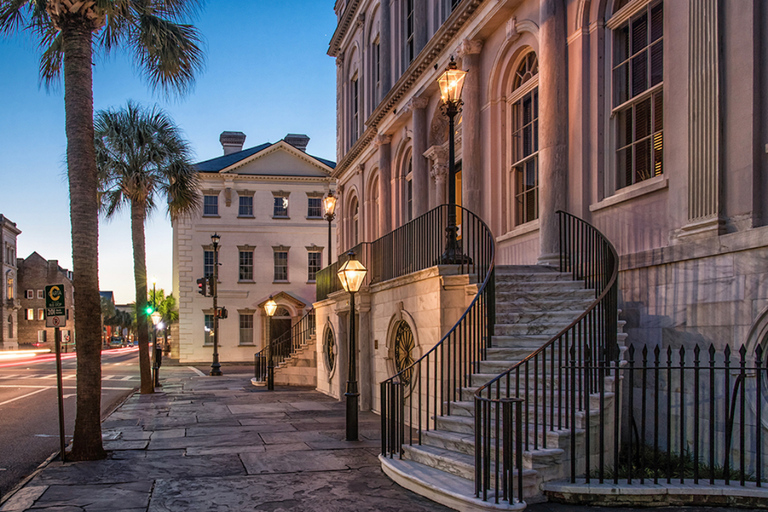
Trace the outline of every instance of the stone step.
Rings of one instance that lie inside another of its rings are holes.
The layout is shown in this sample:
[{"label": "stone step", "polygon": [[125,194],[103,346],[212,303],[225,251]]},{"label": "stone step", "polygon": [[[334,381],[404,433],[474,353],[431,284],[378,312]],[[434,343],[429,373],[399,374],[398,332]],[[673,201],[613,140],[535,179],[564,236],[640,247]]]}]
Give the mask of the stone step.
[{"label": "stone step", "polygon": [[496,305],[497,311],[504,311],[512,313],[517,312],[563,310],[584,312],[593,301],[595,297],[584,297],[566,298],[562,297],[554,298],[543,298],[531,297],[527,295],[504,295],[504,300],[497,299]]},{"label": "stone step", "polygon": [[540,272],[529,272],[519,269],[502,266],[497,266],[495,276],[497,282],[502,281],[573,281],[572,273],[554,271]]},{"label": "stone step", "polygon": [[[556,397],[560,396],[560,390],[557,385],[557,379],[542,383],[540,379],[538,383],[539,397],[540,401],[544,395],[543,389],[546,389],[547,398]],[[459,394],[462,402],[473,402],[475,393],[481,386],[469,386],[467,387],[462,387]],[[609,395],[613,397],[614,377],[606,377],[604,381],[605,391],[604,395],[607,401]],[[506,385],[506,381],[503,379],[499,392],[500,398],[507,398]],[[510,383],[510,390],[512,398],[517,396],[516,385],[514,377]],[[533,398],[534,387],[532,379],[528,385],[528,390],[531,395],[531,401]],[[599,393],[590,394],[590,401],[599,400]],[[567,391],[563,393],[563,399],[569,399],[570,395]],[[495,387],[491,390],[492,396],[496,396],[496,392]],[[524,388],[521,382],[521,394]],[[484,391],[484,396],[486,396],[487,391]]]},{"label": "stone step", "polygon": [[544,288],[532,287],[506,284],[500,288],[497,284],[496,293],[496,297],[497,303],[505,303],[514,301],[526,297],[528,301],[534,301],[541,300],[545,301],[558,300],[595,300],[595,295],[594,290],[576,286],[572,286],[559,288],[555,286]]},{"label": "stone step", "polygon": [[[540,294],[546,292],[575,291],[586,290],[584,281],[560,280],[543,280],[527,281],[504,279],[497,279],[495,284],[497,292],[521,292],[521,294],[536,293]],[[594,290],[588,290],[593,295],[594,297]]]},{"label": "stone step", "polygon": [[497,307],[496,322],[496,326],[505,325],[523,324],[528,325],[549,325],[549,324],[566,326],[578,317],[584,311],[566,310],[561,310],[520,312],[501,312]]},{"label": "stone step", "polygon": [[550,340],[552,336],[544,334],[538,335],[503,335],[496,333],[491,339],[491,345],[495,348],[524,347],[530,348],[532,352],[542,346]]},{"label": "stone step", "polygon": [[[383,471],[395,482],[405,488],[455,510],[478,511],[515,511],[522,512],[527,506],[526,502],[519,503],[515,499],[510,502],[500,500],[498,505],[490,492],[487,501],[475,497],[475,486],[473,481],[406,459],[390,458],[380,454],[379,458]],[[524,497],[540,495],[539,480],[534,472],[524,472]]]},{"label": "stone step", "polygon": [[529,336],[542,335],[547,336],[547,341],[567,327],[570,322],[561,322],[556,324],[497,324],[494,329],[495,335],[506,336]]}]

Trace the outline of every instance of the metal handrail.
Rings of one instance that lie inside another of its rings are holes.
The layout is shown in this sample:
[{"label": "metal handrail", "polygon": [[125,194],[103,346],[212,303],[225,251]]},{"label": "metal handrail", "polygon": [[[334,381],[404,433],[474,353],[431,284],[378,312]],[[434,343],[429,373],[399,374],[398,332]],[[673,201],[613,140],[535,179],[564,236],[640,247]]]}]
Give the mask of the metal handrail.
[{"label": "metal handrail", "polygon": [[[465,257],[458,271],[469,273],[479,285],[478,290],[471,303],[451,329],[429,351],[416,361],[381,383],[382,454],[392,457],[396,454],[402,458],[404,444],[421,444],[423,431],[435,429],[439,417],[450,412],[452,402],[460,395],[462,387],[469,385],[472,372],[484,357],[492,336],[495,319],[495,240],[491,231],[481,219],[468,210],[458,206],[462,227],[461,240],[461,252]],[[438,254],[420,254],[421,262],[439,263],[439,251],[442,247],[438,245]],[[443,231],[438,231],[435,236],[444,241]],[[404,268],[398,262],[396,268]]]},{"label": "metal handrail", "polygon": [[[315,310],[311,309],[286,332],[271,341],[270,345],[272,350],[273,366],[276,366],[284,361],[305,345],[315,333]],[[266,346],[254,355],[254,376],[256,380],[265,380],[267,375],[267,365]]]},{"label": "metal handrail", "polygon": [[[524,422],[524,449],[547,448],[547,432],[569,427],[571,431],[571,461],[576,461],[576,412],[588,411],[584,414],[586,468],[589,467],[589,395],[600,391],[600,401],[604,400],[605,378],[609,360],[618,368],[617,319],[618,254],[612,244],[592,225],[566,212],[558,211],[560,223],[560,272],[571,272],[573,280],[583,280],[586,288],[594,288],[596,297],[582,314],[532,353],[476,390],[474,394],[475,408],[475,479],[476,495],[486,499],[490,487],[498,488],[500,454],[497,434],[492,436],[491,423],[496,422],[495,433],[511,430],[512,426],[502,419],[499,426],[499,408],[504,398],[513,397],[522,400],[524,418],[517,418],[516,429]],[[604,466],[604,436],[601,428],[599,439],[600,468]],[[618,396],[616,392],[614,427],[618,436]],[[585,363],[601,361],[601,369],[589,369]],[[571,481],[575,481],[576,464],[571,462]],[[491,474],[495,474],[495,485],[491,486]],[[496,404],[493,411],[490,404]]]}]

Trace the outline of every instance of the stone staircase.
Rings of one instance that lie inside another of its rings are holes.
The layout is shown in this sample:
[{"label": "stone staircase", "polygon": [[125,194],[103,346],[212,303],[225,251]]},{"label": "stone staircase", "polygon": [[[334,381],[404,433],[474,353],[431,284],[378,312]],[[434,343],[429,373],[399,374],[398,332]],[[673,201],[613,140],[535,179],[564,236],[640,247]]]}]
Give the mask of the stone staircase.
[{"label": "stone staircase", "polygon": [[301,386],[306,386],[317,387],[317,363],[316,336],[312,335],[304,345],[281,362],[275,366],[274,380],[276,385]]},{"label": "stone staircase", "polygon": [[[405,445],[402,460],[382,457],[382,468],[398,483],[432,499],[461,510],[511,510],[524,508],[525,504],[485,501],[474,498],[475,458],[474,392],[481,386],[520,361],[547,342],[586,310],[595,297],[594,290],[584,289],[584,283],[572,280],[571,274],[556,272],[543,266],[502,266],[496,268],[496,325],[491,347],[471,378],[472,385],[461,389],[460,399],[449,404],[450,414],[436,418],[436,429],[422,432],[421,444]],[[531,428],[528,450],[523,453],[523,478],[524,498],[527,503],[543,501],[541,483],[566,478],[570,473],[570,454],[571,432],[568,428],[546,432],[546,449],[542,448],[544,436]],[[576,415],[577,470],[584,467],[584,427],[587,415],[583,412]],[[590,426],[597,427],[599,421],[597,396],[590,398],[589,416]],[[612,426],[613,382],[607,378],[605,398]],[[590,456],[598,457],[597,428],[590,429]],[[549,377],[546,393],[550,396],[559,394],[557,379]],[[527,411],[531,419],[537,409],[541,416],[541,404],[530,403]],[[534,436],[538,436],[538,449],[533,449]],[[620,346],[626,335],[619,334]],[[526,383],[532,390],[533,383]],[[544,389],[540,381],[539,390]]]}]

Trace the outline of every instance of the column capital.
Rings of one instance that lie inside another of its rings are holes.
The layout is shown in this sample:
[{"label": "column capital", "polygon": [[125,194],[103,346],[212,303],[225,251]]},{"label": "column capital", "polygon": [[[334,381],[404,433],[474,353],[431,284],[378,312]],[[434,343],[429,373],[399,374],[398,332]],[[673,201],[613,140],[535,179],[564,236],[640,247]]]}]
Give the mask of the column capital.
[{"label": "column capital", "polygon": [[443,164],[447,165],[448,161],[448,151],[441,145],[434,145],[427,149],[422,155],[437,164]]},{"label": "column capital", "polygon": [[363,162],[361,163],[360,163],[355,166],[356,172],[356,174],[360,174],[364,172],[365,168],[365,163]]},{"label": "column capital", "polygon": [[459,45],[456,50],[457,57],[461,58],[467,55],[471,55],[478,54],[482,51],[483,45],[483,41],[479,39],[464,39]]},{"label": "column capital", "polygon": [[344,62],[344,53],[340,54],[336,57],[336,63],[337,67],[342,67]]},{"label": "column capital", "polygon": [[373,138],[373,142],[376,146],[380,146],[390,144],[392,140],[392,136],[391,135],[379,133]]},{"label": "column capital", "polygon": [[428,105],[428,99],[423,97],[412,97],[406,104],[404,110],[411,111],[418,109],[425,109]]},{"label": "column capital", "polygon": [[439,182],[443,181],[447,177],[448,171],[448,166],[447,162],[442,163],[440,162],[434,162],[430,170],[430,176],[434,179]]}]

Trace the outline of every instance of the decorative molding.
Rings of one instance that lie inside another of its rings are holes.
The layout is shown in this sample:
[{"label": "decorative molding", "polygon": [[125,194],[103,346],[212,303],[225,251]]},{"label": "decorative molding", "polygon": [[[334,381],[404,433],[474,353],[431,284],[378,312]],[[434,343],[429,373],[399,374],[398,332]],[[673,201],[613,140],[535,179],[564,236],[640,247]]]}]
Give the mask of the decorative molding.
[{"label": "decorative molding", "polygon": [[472,55],[481,53],[483,46],[483,41],[479,39],[463,39],[459,45],[456,50],[456,54],[458,58],[462,58],[466,55]]},{"label": "decorative molding", "polygon": [[340,19],[336,30],[332,37],[327,54],[332,57],[337,56],[341,46],[341,42],[347,33],[354,21],[356,13],[360,3],[360,0],[350,0]]},{"label": "decorative molding", "polygon": [[243,245],[239,245],[237,246],[239,251],[251,251],[255,250],[256,246],[254,245],[247,244]]},{"label": "decorative molding", "polygon": [[392,136],[387,134],[378,134],[374,137],[373,141],[373,145],[374,144],[377,146],[383,146],[381,145],[391,144],[392,138]]},{"label": "decorative molding", "polygon": [[224,195],[225,203],[226,207],[230,207],[232,202],[232,188],[228,187],[224,189]]},{"label": "decorative molding", "polygon": [[312,198],[321,198],[325,196],[325,194],[324,192],[312,191],[308,191],[310,192],[306,192],[307,197]]},{"label": "decorative molding", "polygon": [[429,101],[428,98],[420,97],[413,97],[406,103],[404,107],[401,111],[401,113],[408,112],[412,112],[417,109],[425,109],[428,105]]},{"label": "decorative molding", "polygon": [[289,246],[279,245],[281,246],[272,246],[273,250],[273,251],[280,252],[288,252],[290,248]]},{"label": "decorative molding", "polygon": [[291,192],[290,191],[286,191],[280,190],[278,191],[272,191],[273,196],[276,197],[281,197],[285,198],[289,197],[289,196]]},{"label": "decorative molding", "polygon": [[247,196],[253,197],[255,193],[255,191],[251,190],[243,189],[245,190],[236,190],[237,193],[239,197],[249,197]]},{"label": "decorative molding", "polygon": [[649,0],[632,0],[618,11],[612,15],[610,19],[606,23],[607,29],[613,30],[617,28],[625,22],[628,21],[631,16],[637,13],[640,9],[648,4]]}]

